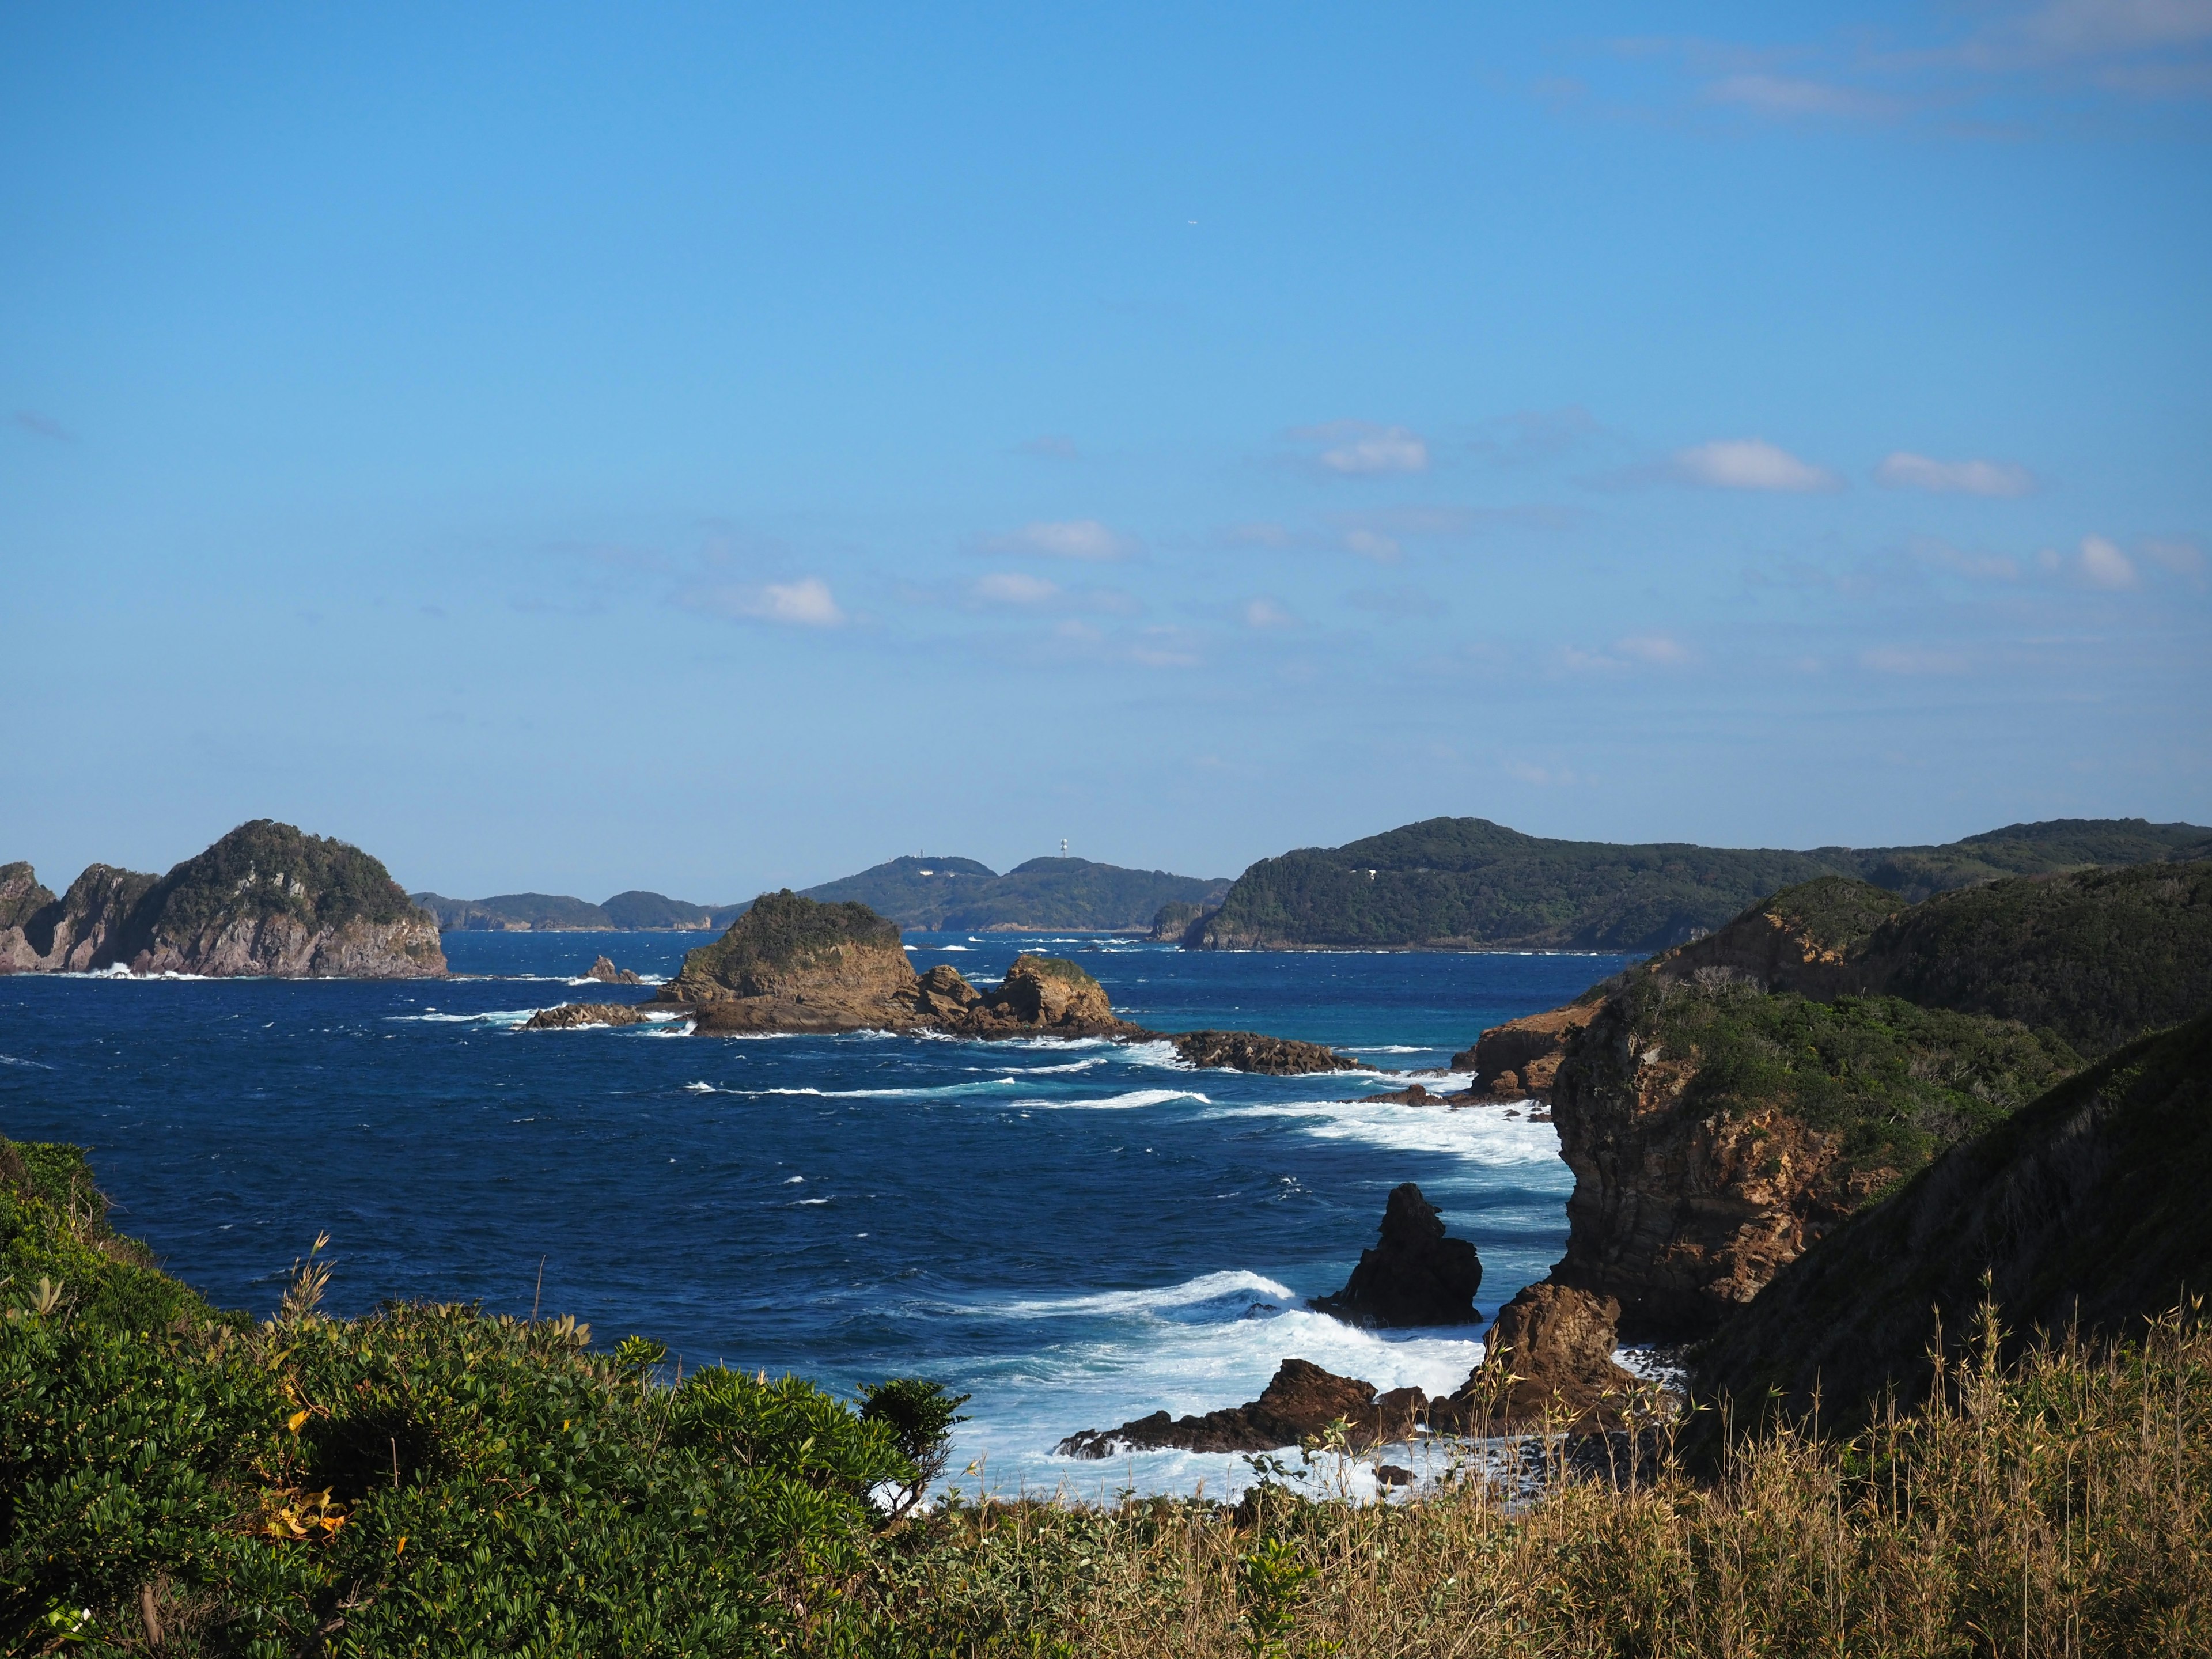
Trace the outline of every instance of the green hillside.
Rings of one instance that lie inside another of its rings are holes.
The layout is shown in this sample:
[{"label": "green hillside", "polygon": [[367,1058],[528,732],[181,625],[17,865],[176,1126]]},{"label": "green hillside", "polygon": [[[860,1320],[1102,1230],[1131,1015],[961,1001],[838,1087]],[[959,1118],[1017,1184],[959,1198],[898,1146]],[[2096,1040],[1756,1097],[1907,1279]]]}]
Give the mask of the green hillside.
[{"label": "green hillside", "polygon": [[503,895],[477,900],[450,899],[431,892],[411,894],[412,902],[435,915],[441,931],[500,931],[508,929],[538,931],[601,931],[615,929],[618,925],[604,908],[571,896],[529,892]]},{"label": "green hillside", "polygon": [[1886,887],[1910,901],[2009,875],[2201,855],[2212,849],[2212,829],[2133,820],[2069,820],[2010,827],[1944,846],[1893,848],[1728,849],[1677,843],[1631,845],[1536,838],[1480,818],[1434,818],[1337,848],[1301,849],[1253,865],[1234,884],[1195,942],[1202,948],[1522,948],[1649,952],[1670,947],[1722,925],[1758,897],[1826,876],[1848,876]]},{"label": "green hillside", "polygon": [[1133,870],[1078,858],[1046,857],[1030,860],[1002,875],[970,859],[909,855],[804,891],[819,902],[860,902],[906,927],[927,930],[1094,930],[1149,928],[1161,905],[1176,902],[1200,904],[1218,897],[1230,885],[1225,878],[1197,878],[1160,871]]}]

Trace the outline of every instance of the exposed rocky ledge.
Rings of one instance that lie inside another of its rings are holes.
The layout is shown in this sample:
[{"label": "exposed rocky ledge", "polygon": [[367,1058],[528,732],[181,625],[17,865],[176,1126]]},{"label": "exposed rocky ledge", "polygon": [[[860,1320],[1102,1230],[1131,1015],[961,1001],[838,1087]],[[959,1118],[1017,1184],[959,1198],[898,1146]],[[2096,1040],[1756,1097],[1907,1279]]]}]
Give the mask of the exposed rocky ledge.
[{"label": "exposed rocky ledge", "polygon": [[161,878],[97,864],[88,867],[58,900],[40,884],[27,864],[0,866],[0,971],[88,971],[119,965],[133,972],[291,977],[413,978],[442,975],[447,969],[434,919],[412,905],[378,860],[342,842],[306,835],[291,826],[260,819],[241,826]]},{"label": "exposed rocky ledge", "polygon": [[1377,1245],[1364,1250],[1344,1288],[1332,1296],[1312,1300],[1309,1306],[1351,1323],[1372,1327],[1416,1327],[1473,1323],[1481,1316],[1472,1303],[1483,1275],[1476,1248],[1468,1241],[1448,1237],[1441,1215],[1413,1182],[1393,1188],[1388,1198]]},{"label": "exposed rocky ledge", "polygon": [[1307,1360],[1285,1358],[1258,1399],[1237,1407],[1172,1419],[1164,1409],[1113,1429],[1079,1431],[1058,1443],[1059,1455],[1098,1460],[1139,1450],[1176,1449],[1206,1453],[1257,1452],[1287,1448],[1321,1433],[1339,1419],[1346,1420],[1355,1448],[1404,1440],[1411,1434],[1426,1401],[1419,1389],[1402,1389],[1378,1395],[1372,1383],[1334,1375]]},{"label": "exposed rocky ledge", "polygon": [[526,1030],[572,1029],[592,1026],[623,1026],[649,1023],[671,1018],[668,1014],[633,1005],[609,1003],[572,1003],[538,1011],[520,1028]]},{"label": "exposed rocky ledge", "polygon": [[1203,1030],[1170,1037],[1179,1056],[1190,1065],[1202,1068],[1221,1068],[1273,1075],[1294,1075],[1337,1071],[1367,1069],[1361,1060],[1334,1053],[1323,1045],[1245,1032]]},{"label": "exposed rocky ledge", "polygon": [[1581,1434],[1620,1427],[1622,1406],[1638,1380],[1614,1360],[1620,1309],[1617,1300],[1547,1280],[1527,1286],[1502,1309],[1486,1337],[1484,1358],[1455,1395],[1430,1407],[1429,1423],[1438,1432],[1480,1433],[1510,1432],[1547,1425]]},{"label": "exposed rocky ledge", "polygon": [[1474,1074],[1468,1093],[1474,1097],[1502,1100],[1547,1099],[1566,1042],[1595,1016],[1599,998],[1589,995],[1566,1006],[1512,1020],[1483,1031],[1473,1047],[1453,1056],[1450,1070]]},{"label": "exposed rocky ledge", "polygon": [[585,976],[607,984],[635,986],[644,982],[635,971],[618,969],[610,958],[603,954],[597,957]]}]

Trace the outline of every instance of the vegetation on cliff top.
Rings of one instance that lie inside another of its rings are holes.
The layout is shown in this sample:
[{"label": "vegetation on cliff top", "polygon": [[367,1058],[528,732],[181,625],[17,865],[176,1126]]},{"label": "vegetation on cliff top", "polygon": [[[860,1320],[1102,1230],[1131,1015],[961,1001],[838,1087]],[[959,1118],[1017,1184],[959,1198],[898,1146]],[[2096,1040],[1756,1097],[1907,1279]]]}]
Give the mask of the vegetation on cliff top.
[{"label": "vegetation on cliff top", "polygon": [[822,903],[786,890],[760,896],[716,942],[688,952],[672,992],[688,984],[713,983],[744,996],[764,994],[774,976],[812,964],[848,945],[897,950],[900,941],[900,927],[859,902]]},{"label": "vegetation on cliff top", "polygon": [[1255,863],[1239,878],[1201,933],[1211,948],[1423,945],[1657,951],[1720,926],[1759,897],[1831,875],[1868,880],[1910,900],[2009,874],[2188,856],[2212,848],[2212,830],[2191,825],[2150,825],[2141,820],[2072,821],[2014,826],[1944,847],[1908,848],[1719,849],[1683,844],[1623,845],[1534,838],[1480,818],[1435,818],[1334,848],[1302,849]]},{"label": "vegetation on cliff top", "polygon": [[416,908],[379,860],[347,842],[303,833],[293,826],[263,818],[241,824],[196,856],[175,866],[150,890],[134,913],[132,927],[151,939],[183,940],[235,919],[290,915],[313,928],[335,929],[354,921],[387,925],[413,915]]},{"label": "vegetation on cliff top", "polygon": [[1755,1409],[1772,1394],[1794,1412],[1808,1411],[1816,1386],[1832,1421],[1863,1422],[1886,1387],[1912,1401],[1927,1391],[1931,1348],[1959,1352],[1982,1297],[1993,1292],[2020,1325],[2109,1337],[2140,1335],[2144,1316],[2212,1288],[2212,1012],[2177,1029],[2142,1039],[2057,1086],[1832,1231],[1785,1268],[1708,1344],[1697,1368],[1701,1392]]},{"label": "vegetation on cliff top", "polygon": [[1045,857],[1030,860],[1001,875],[971,860],[904,856],[848,878],[805,890],[805,896],[824,901],[858,900],[906,927],[929,930],[1002,928],[1132,929],[1149,927],[1161,905],[1171,902],[1203,903],[1217,898],[1229,887],[1227,880],[1190,878],[1164,872],[1128,869],[1078,858]]}]

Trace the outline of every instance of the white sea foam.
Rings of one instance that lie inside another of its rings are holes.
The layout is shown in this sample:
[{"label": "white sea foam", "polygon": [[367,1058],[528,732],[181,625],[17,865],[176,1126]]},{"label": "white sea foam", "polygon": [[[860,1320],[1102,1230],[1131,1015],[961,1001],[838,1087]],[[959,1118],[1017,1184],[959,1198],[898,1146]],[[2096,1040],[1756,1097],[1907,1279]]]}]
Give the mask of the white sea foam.
[{"label": "white sea foam", "polygon": [[1004,1068],[1024,1075],[1064,1074],[1081,1073],[1108,1063],[1107,1056],[1097,1056],[1090,1059],[1057,1065]]},{"label": "white sea foam", "polygon": [[1193,1091],[1166,1089],[1144,1089],[1125,1092],[1098,1099],[1018,1099],[1009,1103],[1016,1107],[1050,1109],[1126,1109],[1149,1107],[1176,1100],[1188,1100],[1205,1104],[1212,1104],[1207,1096]]},{"label": "white sea foam", "polygon": [[1488,1166],[1558,1164],[1560,1145],[1553,1126],[1504,1115],[1507,1106],[1487,1104],[1455,1109],[1437,1106],[1415,1107],[1384,1103],[1309,1101],[1221,1108],[1213,1115],[1226,1118],[1278,1117],[1304,1120],[1304,1132],[1322,1140],[1350,1139],[1395,1151],[1454,1154]]},{"label": "white sea foam", "polygon": [[684,1085],[684,1091],[709,1094],[717,1092],[714,1085],[702,1081],[696,1081]]},{"label": "white sea foam", "polygon": [[1346,1046],[1340,1051],[1348,1054],[1393,1054],[1434,1052],[1436,1048],[1399,1044]]},{"label": "white sea foam", "polygon": [[823,1206],[829,1204],[831,1200],[825,1198],[810,1198],[795,1200],[793,1207]]},{"label": "white sea foam", "polygon": [[1143,1315],[1243,1298],[1245,1302],[1265,1301],[1279,1304],[1296,1301],[1295,1292],[1279,1282],[1250,1271],[1230,1270],[1203,1274],[1172,1285],[1129,1291],[1092,1292],[976,1305],[970,1310],[1022,1318],[1095,1315]]},{"label": "white sea foam", "polygon": [[167,981],[208,981],[225,978],[244,980],[264,978],[264,975],[212,975],[167,970],[155,974],[136,974],[125,964],[115,963],[101,969],[57,974],[54,977],[70,979],[117,981],[143,983]]},{"label": "white sea foam", "polygon": [[53,1070],[54,1067],[43,1062],[0,1054],[0,1065],[9,1065],[32,1068]]},{"label": "white sea foam", "polygon": [[476,1024],[500,1027],[520,1025],[541,1010],[535,1008],[526,1008],[463,1014],[429,1011],[420,1014],[386,1016],[387,1020],[393,1023],[419,1023]]}]

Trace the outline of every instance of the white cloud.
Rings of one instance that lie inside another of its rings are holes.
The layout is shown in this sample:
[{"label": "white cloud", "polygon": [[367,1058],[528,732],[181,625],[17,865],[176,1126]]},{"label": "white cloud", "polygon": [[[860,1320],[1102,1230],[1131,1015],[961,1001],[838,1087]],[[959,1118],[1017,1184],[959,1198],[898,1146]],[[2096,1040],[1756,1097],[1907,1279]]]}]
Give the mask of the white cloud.
[{"label": "white cloud", "polygon": [[1946,462],[1901,451],[1888,455],[1875,471],[1875,482],[1890,488],[1917,489],[1931,493],[1957,493],[1993,497],[2015,497],[2030,494],[2036,485],[2033,476],[2024,466],[1978,459]]},{"label": "white cloud", "polygon": [[1676,666],[1690,662],[1693,654],[1688,647],[1669,636],[1660,635],[1629,636],[1616,642],[1615,650],[1632,660],[1652,666]]},{"label": "white cloud", "polygon": [[1400,544],[1393,538],[1366,528],[1355,528],[1346,532],[1344,538],[1345,546],[1353,552],[1381,562],[1393,562],[1401,557],[1402,550]]},{"label": "white cloud", "polygon": [[719,596],[722,607],[735,614],[787,624],[819,627],[837,626],[847,621],[827,586],[821,579],[808,577],[786,584],[769,583],[757,588],[726,590]]},{"label": "white cloud", "polygon": [[1019,572],[1001,572],[985,575],[973,586],[976,598],[992,603],[1030,606],[1044,604],[1058,597],[1061,590],[1054,582]]},{"label": "white cloud", "polygon": [[1328,471],[1347,477],[1424,472],[1431,463],[1425,440],[1403,426],[1382,426],[1362,421],[1341,421],[1292,430],[1292,439],[1326,445],[1316,458],[1317,465]]},{"label": "white cloud", "polygon": [[2080,543],[2080,568],[2082,577],[2093,586],[2112,590],[2130,589],[2139,585],[2135,566],[2118,545],[2102,536],[2088,535]]},{"label": "white cloud", "polygon": [[2016,580],[2021,574],[2017,562],[2007,556],[1968,551],[1936,540],[1922,544],[1917,550],[1926,560],[1970,577],[1986,580]]},{"label": "white cloud", "polygon": [[1893,114],[1898,107],[1894,100],[1873,93],[1821,82],[1759,73],[1732,74],[1704,88],[1702,95],[1706,101],[1738,106],[1762,115],[1782,118],[1813,117],[1866,118]]},{"label": "white cloud", "polygon": [[1881,647],[1862,652],[1859,659],[1861,665],[1870,672],[1902,676],[1951,675],[1966,672],[1967,665],[1964,657],[1956,653],[1921,647]]},{"label": "white cloud", "polygon": [[1126,556],[1129,547],[1122,538],[1095,519],[1066,521],[1033,521],[1017,531],[986,544],[991,550],[1075,560],[1109,561]]},{"label": "white cloud", "polygon": [[1255,629],[1267,629],[1295,626],[1296,618],[1282,606],[1271,599],[1261,597],[1249,601],[1243,609],[1243,619],[1248,626]]},{"label": "white cloud", "polygon": [[1825,469],[1806,463],[1776,446],[1759,439],[1715,441],[1676,452],[1672,460],[1673,472],[1680,480],[1708,487],[1744,490],[1806,493],[1840,489],[1842,481]]}]

